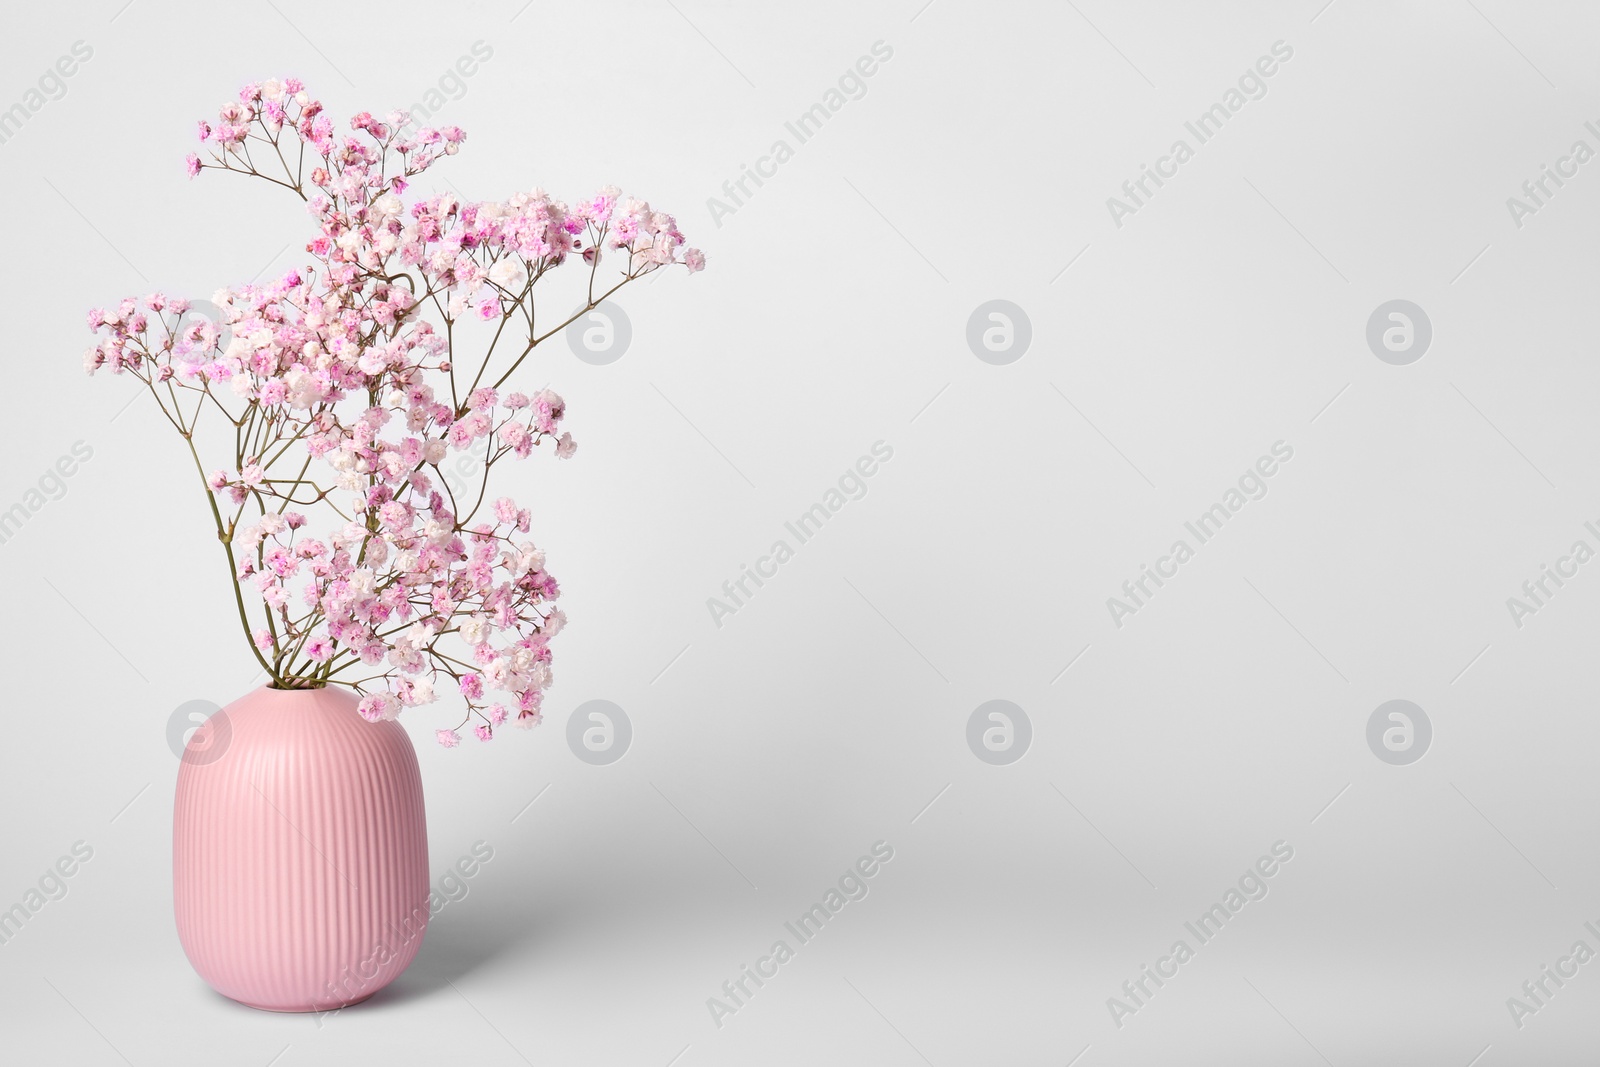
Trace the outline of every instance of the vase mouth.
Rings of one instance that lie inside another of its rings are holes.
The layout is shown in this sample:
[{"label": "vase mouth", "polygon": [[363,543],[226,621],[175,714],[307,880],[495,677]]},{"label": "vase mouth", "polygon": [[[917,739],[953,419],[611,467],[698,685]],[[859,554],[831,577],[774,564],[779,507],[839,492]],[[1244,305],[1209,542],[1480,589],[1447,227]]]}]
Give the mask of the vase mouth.
[{"label": "vase mouth", "polygon": [[280,686],[269,681],[261,687],[263,691],[286,694],[322,692],[330,688],[327,683],[319,683],[314,685],[296,686]]}]

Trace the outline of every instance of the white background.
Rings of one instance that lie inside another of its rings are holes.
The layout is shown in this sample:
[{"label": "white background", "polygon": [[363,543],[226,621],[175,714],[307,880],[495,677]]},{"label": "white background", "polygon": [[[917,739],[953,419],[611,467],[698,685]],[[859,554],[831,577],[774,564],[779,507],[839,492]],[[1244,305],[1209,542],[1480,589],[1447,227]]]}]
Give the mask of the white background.
[{"label": "white background", "polygon": [[[1594,1047],[1600,963],[1590,963],[1519,1029],[1505,1002],[1600,922],[1593,635],[1600,622],[1600,562],[1585,567],[1518,628],[1505,602],[1600,520],[1594,319],[1600,163],[1592,161],[1518,228],[1505,202],[1600,122],[1599,16],[1562,3],[996,3],[735,5],[724,2],[218,5],[108,2],[11,10],[0,46],[0,109],[80,40],[94,55],[0,150],[8,321],[2,510],[80,440],[94,455],[0,550],[9,730],[0,757],[0,908],[11,906],[78,840],[94,855],[0,952],[0,1060],[94,1064],[932,1064],[1566,1064]],[[482,840],[495,854],[435,921],[413,968],[371,1002],[324,1019],[250,1011],[211,993],[184,960],[170,911],[171,714],[188,700],[227,702],[256,685],[185,451],[131,380],[83,377],[84,310],[157,289],[195,296],[295,265],[310,222],[284,191],[215,173],[183,177],[194,126],[247,80],[299,74],[337,117],[412,105],[479,39],[494,51],[436,118],[468,129],[466,151],[429,172],[420,188],[494,199],[538,185],[572,200],[611,181],[675,214],[711,265],[625,290],[632,346],[601,367],[552,342],[524,380],[565,394],[578,457],[505,468],[563,585],[567,613],[544,728],[443,752],[430,739],[451,708],[406,713],[423,762],[435,877]],[[716,1026],[706,1004],[878,840],[895,859],[735,1015]],[[1280,839],[1295,858],[1135,1015],[1114,1023],[1108,1001]],[[1134,616],[1115,625],[1105,603],[1280,440],[1294,458]],[[735,615],[715,626],[705,604],[879,440],[894,458]],[[1155,159],[1279,40],[1294,56],[1138,213],[1115,225],[1105,201]],[[714,222],[707,203],[880,40],[894,57],[735,213]],[[635,733],[620,762],[588,766],[565,743],[568,715],[592,698],[623,706]],[[1434,738],[1420,762],[1393,767],[1367,747],[1367,718],[1391,698],[1425,708]],[[967,748],[967,718],[992,698],[1023,707],[1034,735],[1021,761],[993,767]],[[1422,306],[1434,337],[1420,361],[1390,366],[1367,347],[1367,317],[1394,298]],[[1033,342],[1015,363],[991,366],[967,347],[967,318],[992,298],[1024,308]]]}]

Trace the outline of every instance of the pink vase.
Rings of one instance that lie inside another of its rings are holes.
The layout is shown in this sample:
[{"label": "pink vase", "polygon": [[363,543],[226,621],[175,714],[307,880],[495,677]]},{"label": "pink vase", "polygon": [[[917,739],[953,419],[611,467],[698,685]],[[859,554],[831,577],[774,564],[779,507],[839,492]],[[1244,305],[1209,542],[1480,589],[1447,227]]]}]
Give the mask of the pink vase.
[{"label": "pink vase", "polygon": [[178,936],[193,967],[219,993],[250,1006],[275,1011],[327,1011],[363,1000],[396,978],[416,956],[430,913],[424,802],[416,754],[407,733],[395,722],[368,723],[357,712],[357,697],[344,687],[284,691],[263,686],[212,716],[190,739],[179,769],[174,818],[174,898]]}]

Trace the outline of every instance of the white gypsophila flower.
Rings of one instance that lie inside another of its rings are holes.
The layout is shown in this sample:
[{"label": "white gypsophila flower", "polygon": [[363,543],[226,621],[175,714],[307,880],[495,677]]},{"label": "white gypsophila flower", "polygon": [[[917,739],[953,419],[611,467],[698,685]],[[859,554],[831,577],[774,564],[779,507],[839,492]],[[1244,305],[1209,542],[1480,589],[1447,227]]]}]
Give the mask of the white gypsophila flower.
[{"label": "white gypsophila flower", "polygon": [[486,666],[483,671],[484,678],[488,687],[496,689],[502,689],[506,688],[510,665],[506,657],[498,657]]},{"label": "white gypsophila flower", "polygon": [[307,408],[316,402],[318,395],[317,384],[313,375],[303,370],[296,369],[289,372],[284,378],[288,391],[288,398],[294,408]]},{"label": "white gypsophila flower", "polygon": [[508,256],[496,262],[489,272],[489,280],[513,293],[521,288],[527,277],[526,270],[520,259]]}]

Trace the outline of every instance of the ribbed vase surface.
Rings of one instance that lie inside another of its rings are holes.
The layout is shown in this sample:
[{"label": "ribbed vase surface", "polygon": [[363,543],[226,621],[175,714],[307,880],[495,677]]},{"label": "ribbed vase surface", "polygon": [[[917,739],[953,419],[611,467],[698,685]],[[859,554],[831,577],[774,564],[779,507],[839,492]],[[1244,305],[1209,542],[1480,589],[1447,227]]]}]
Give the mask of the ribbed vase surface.
[{"label": "ribbed vase surface", "polygon": [[282,690],[263,687],[228,705],[194,732],[180,765],[174,816],[174,900],[179,938],[194,969],[219,993],[250,1006],[275,1011],[327,1011],[364,999],[394,980],[417,955],[429,915],[426,826],[420,773],[412,742],[398,722],[367,723],[357,712],[357,697],[345,688]]}]

